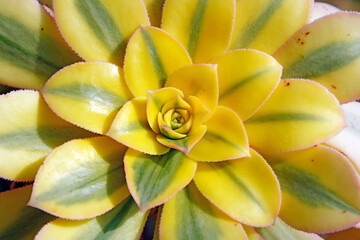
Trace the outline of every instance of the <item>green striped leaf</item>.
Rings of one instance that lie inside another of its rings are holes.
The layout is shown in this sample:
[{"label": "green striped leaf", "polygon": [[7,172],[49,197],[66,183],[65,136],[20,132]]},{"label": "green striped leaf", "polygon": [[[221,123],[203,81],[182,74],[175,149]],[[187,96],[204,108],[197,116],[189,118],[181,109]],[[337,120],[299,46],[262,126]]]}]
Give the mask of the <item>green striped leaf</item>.
[{"label": "green striped leaf", "polygon": [[264,239],[269,240],[322,240],[322,238],[315,234],[308,233],[301,231],[295,229],[289,226],[283,221],[279,218],[277,218],[274,224],[274,225],[267,227],[260,228],[256,228],[256,230]]},{"label": "green striped leaf", "polygon": [[165,203],[162,213],[160,225],[160,238],[163,239],[205,239],[235,239],[247,239],[246,235],[240,223],[237,222],[220,211],[205,198],[201,194],[196,188],[194,184],[190,184]]},{"label": "green striped leaf", "polygon": [[269,166],[262,157],[251,149],[251,156],[228,161],[224,161],[215,163],[198,163],[197,171],[194,180],[201,193],[209,199],[213,203],[223,211],[236,220],[247,225],[258,226],[266,226],[272,224],[277,216],[280,209],[281,196],[280,195],[280,187],[275,175]]},{"label": "green striped leaf", "polygon": [[307,22],[313,2],[312,0],[265,0],[263,1],[236,1],[236,18],[234,30],[230,46],[230,49],[250,48],[259,50],[267,53],[272,54],[283,45],[283,43],[301,28],[307,24]]},{"label": "green striped leaf", "polygon": [[108,1],[94,0],[53,0],[56,19],[62,33],[67,41],[82,57],[88,61],[101,61],[110,62],[121,66],[122,64],[127,42],[131,35],[141,24],[148,25],[149,21],[144,4],[141,0],[128,0],[120,1],[112,0]]},{"label": "green striped leaf", "polygon": [[109,63],[91,62],[74,64],[63,69],[55,74],[46,84],[42,92],[47,102],[54,111],[64,119],[84,128],[97,133],[102,134],[107,132],[118,111],[127,100],[132,98],[124,81],[122,76],[121,69],[114,65]]},{"label": "green striped leaf", "polygon": [[4,84],[16,87],[23,88],[41,89],[48,78],[58,70],[63,67],[72,63],[80,60],[70,49],[65,43],[57,29],[56,25],[52,18],[37,1],[17,0],[10,1],[0,0],[0,82]]},{"label": "green striped leaf", "polygon": [[297,80],[282,80],[275,91],[260,109],[250,118],[244,122],[246,131],[249,138],[250,146],[254,147],[256,150],[260,149],[264,151],[280,151],[300,149],[308,147],[322,142],[339,132],[345,126],[345,120],[341,109],[339,103],[335,97],[319,84],[308,80],[299,79]]},{"label": "green striped leaf", "polygon": [[165,30],[177,39],[185,46],[195,63],[203,63],[208,62],[215,57],[221,54],[227,49],[230,39],[233,27],[235,12],[235,1],[231,0],[167,0],[164,6],[162,22],[162,28]]},{"label": "green striped leaf", "polygon": [[117,206],[108,212],[95,218],[88,220],[75,221],[63,219],[57,219],[46,225],[36,236],[36,240],[46,240],[50,239],[54,240],[69,239],[67,240],[78,239],[118,239],[135,240],[139,239],[149,211],[141,212],[138,207],[131,197],[129,197],[124,200]]},{"label": "green striped leaf", "polygon": [[360,128],[359,124],[360,118],[360,102],[352,102],[347,104],[342,105],[342,109],[345,115],[347,126],[338,134],[332,138],[325,143],[337,149],[338,149],[348,157],[356,168],[360,174],[360,154],[359,150],[360,142]]},{"label": "green striped leaf", "polygon": [[94,217],[111,209],[129,195],[126,185],[122,161],[126,148],[120,144],[107,137],[96,137],[82,140],[73,140],[55,149],[46,159],[43,166],[40,169],[35,180],[32,196],[29,205],[37,207],[62,218],[77,219],[82,219]]},{"label": "green striped leaf", "polygon": [[347,158],[339,152],[331,148],[321,145],[301,151],[275,154],[262,154],[267,159],[279,180],[282,191],[282,204],[279,217],[295,228],[310,232],[324,233],[338,231],[356,224],[360,219],[360,186],[357,173]]},{"label": "green striped leaf", "polygon": [[32,207],[26,206],[31,194],[32,185],[24,187],[13,190],[6,192],[0,194],[0,239],[32,240],[43,225],[50,221],[56,218],[38,209]]},{"label": "green striped leaf", "polygon": [[308,25],[291,38],[287,44],[276,53],[275,57],[280,63],[284,67],[283,78],[308,78],[316,81],[328,88],[339,100],[342,103],[351,101],[360,97],[360,86],[358,86],[359,77],[357,71],[360,65],[360,31],[358,27],[360,20],[360,13],[351,13],[339,12],[320,19]]},{"label": "green striped leaf", "polygon": [[127,181],[131,194],[142,210],[151,208],[164,202],[189,183],[193,177],[196,169],[196,162],[186,157],[185,154],[180,151],[172,149],[167,153],[163,155],[148,155],[132,149],[129,149],[126,153],[124,161]]},{"label": "green striped leaf", "polygon": [[168,76],[178,68],[191,64],[191,59],[183,46],[167,33],[158,28],[142,26],[133,35],[130,40],[126,50],[126,55],[124,65],[125,78],[132,92],[136,96],[146,96],[146,90],[155,90],[163,87]]},{"label": "green striped leaf", "polygon": [[87,137],[93,136],[93,134],[64,121],[55,115],[49,108],[38,92],[26,90],[13,92],[0,96],[0,123],[1,127],[0,132],[0,175],[4,178],[19,181],[30,181],[34,180],[36,174],[45,157],[53,149],[71,139]]}]

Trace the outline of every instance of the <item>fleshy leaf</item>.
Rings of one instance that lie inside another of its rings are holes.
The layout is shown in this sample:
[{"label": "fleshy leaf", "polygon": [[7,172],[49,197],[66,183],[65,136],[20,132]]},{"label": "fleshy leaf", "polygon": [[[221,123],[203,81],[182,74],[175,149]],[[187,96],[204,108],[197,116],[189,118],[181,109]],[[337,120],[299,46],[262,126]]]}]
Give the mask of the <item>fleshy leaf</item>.
[{"label": "fleshy leaf", "polygon": [[54,217],[38,209],[31,207],[27,206],[27,203],[30,197],[31,193],[32,185],[30,185],[25,187],[5,192],[0,194],[0,239],[32,240],[43,225],[50,221],[54,219]]},{"label": "fleshy leaf", "polygon": [[153,91],[147,91],[147,104],[146,108],[147,120],[151,128],[155,133],[159,133],[160,132],[158,124],[158,113],[162,111],[163,106],[168,102],[175,98],[179,95],[180,97],[184,97],[183,93],[179,90],[175,88],[163,88]]},{"label": "fleshy leaf", "polygon": [[72,63],[81,60],[66,44],[62,38],[53,19],[37,1],[31,0],[0,0],[0,83],[16,87],[23,88],[41,89],[49,77],[61,68]]},{"label": "fleshy leaf", "polygon": [[138,204],[141,210],[145,210],[161,204],[171,197],[190,182],[194,175],[197,166],[196,162],[188,158],[181,152],[173,149],[164,155],[156,156],[145,154],[132,149],[129,149],[126,153],[124,161],[126,174],[126,178],[129,189],[134,199]]},{"label": "fleshy leaf", "polygon": [[203,63],[208,62],[213,58],[221,54],[227,49],[230,39],[233,27],[233,23],[235,15],[235,0],[167,0],[164,6],[162,22],[162,28],[181,42],[186,48],[195,63]]},{"label": "fleshy leaf", "polygon": [[277,86],[281,76],[282,67],[274,58],[264,53],[254,50],[247,49],[245,50],[238,50],[227,53],[213,60],[212,63],[218,64],[219,84],[219,105],[228,107],[235,111],[240,117],[244,121],[250,117],[268,98]]},{"label": "fleshy leaf", "polygon": [[316,81],[328,88],[339,100],[342,103],[351,101],[360,97],[360,77],[358,73],[360,66],[360,28],[358,27],[360,22],[360,13],[339,12],[322,18],[312,23],[300,31],[289,40],[285,46],[278,51],[275,57],[284,68],[283,74],[283,78],[308,78]]},{"label": "fleshy leaf", "polygon": [[148,124],[147,120],[146,111],[146,106],[147,102],[145,97],[137,97],[130,101],[125,104],[119,112],[116,117],[107,135],[111,137],[125,145],[129,147],[145,153],[158,155],[166,153],[169,149],[169,148],[159,143],[156,139],[156,134],[152,130]]},{"label": "fleshy leaf", "polygon": [[308,232],[325,233],[337,231],[350,227],[360,221],[360,185],[358,175],[354,168],[346,157],[340,153],[326,146],[320,145],[319,146],[300,151],[275,154],[263,154],[264,158],[269,162],[277,177],[280,183],[282,192],[282,203],[279,217],[283,219],[288,224],[298,229]]},{"label": "fleshy leaf", "polygon": [[207,129],[205,134],[189,153],[189,157],[198,161],[218,161],[239,158],[249,156],[249,147],[247,138],[243,124],[241,120],[235,112],[226,107],[218,106],[212,118],[206,123]]},{"label": "fleshy leaf", "polygon": [[250,145],[256,149],[260,149],[268,151],[285,151],[306,148],[324,141],[339,132],[344,127],[345,122],[341,108],[336,98],[321,85],[310,80],[282,80],[268,101],[249,119],[245,122],[245,126],[249,139]]},{"label": "fleshy leaf", "polygon": [[96,133],[103,134],[107,132],[118,111],[125,102],[132,97],[127,88],[123,79],[121,69],[114,65],[109,63],[104,63],[96,62],[78,63],[67,67],[61,70],[51,77],[46,84],[42,92],[46,101],[54,111],[58,115],[64,119],[77,125]]},{"label": "fleshy leaf", "polygon": [[312,9],[311,13],[311,17],[309,21],[310,22],[312,22],[318,19],[327,15],[341,11],[340,9],[330,4],[322,2],[315,2]]},{"label": "fleshy leaf", "polygon": [[51,150],[67,141],[75,138],[88,137],[93,136],[93,134],[77,127],[57,117],[49,108],[38,92],[26,90],[7,93],[6,95],[0,95],[0,176],[9,179],[19,181],[30,181],[34,180],[36,174],[45,157]]},{"label": "fleshy leaf", "polygon": [[267,226],[273,223],[279,212],[281,199],[280,188],[279,184],[274,173],[264,159],[251,149],[251,156],[234,160],[214,163],[198,163],[198,168],[194,178],[195,183],[201,193],[205,196],[214,204],[228,215],[240,222],[247,225],[258,226]]},{"label": "fleshy leaf", "polygon": [[243,227],[249,240],[264,240],[259,233],[257,233],[253,227],[248,226],[244,225]]},{"label": "fleshy leaf", "polygon": [[122,145],[107,137],[97,137],[81,140],[73,140],[62,145],[51,152],[40,169],[36,177],[32,194],[29,205],[36,207],[59,217],[71,219],[84,219],[94,217],[103,213],[111,209],[127,197],[129,193],[126,185],[124,169],[122,160],[125,153],[126,148]]},{"label": "fleshy leaf", "polygon": [[201,100],[201,101],[212,114],[210,114],[207,116],[205,121],[209,119],[214,112],[218,102],[219,91],[218,86],[217,68],[216,65],[208,64],[198,64],[184,67],[176,71],[170,75],[166,83],[165,87],[173,87],[181,90],[185,96],[194,96]]},{"label": "fleshy leaf", "polygon": [[148,14],[150,19],[151,25],[156,27],[160,27],[162,14],[162,10],[165,0],[144,0]]},{"label": "fleshy leaf", "polygon": [[315,234],[308,233],[297,230],[289,226],[279,218],[277,218],[274,225],[262,228],[257,228],[256,230],[264,239],[269,240],[287,240],[291,239],[302,240],[322,240],[322,238]]},{"label": "fleshy leaf", "polygon": [[330,234],[326,236],[326,240],[355,240],[360,239],[360,229],[356,228],[352,228],[338,232]]},{"label": "fleshy leaf", "polygon": [[275,51],[281,47],[283,43],[291,37],[294,33],[307,24],[308,19],[313,2],[313,0],[274,0],[252,1],[248,1],[236,0],[236,18],[234,30],[230,47],[231,49],[248,48],[257,49],[272,55]]},{"label": "fleshy leaf", "polygon": [[149,21],[143,1],[139,0],[121,0],[123,1],[112,0],[53,0],[54,10],[58,26],[69,45],[87,61],[101,61],[110,62],[122,66],[123,59],[127,42],[130,37],[137,28],[142,24],[148,25]]},{"label": "fleshy leaf", "polygon": [[182,45],[175,39],[163,30],[157,28],[145,26],[141,26],[132,36],[126,49],[126,53],[124,67],[125,78],[132,92],[136,96],[146,96],[146,90],[155,90],[163,87],[168,76],[178,68],[191,64],[191,60],[188,54]]},{"label": "fleshy leaf", "polygon": [[247,239],[246,235],[240,223],[237,222],[220,211],[205,198],[201,194],[196,188],[194,184],[191,184],[179,192],[175,196],[165,203],[162,213],[160,225],[160,239],[171,239],[175,240],[186,239],[212,239],[243,240]]},{"label": "fleshy leaf", "polygon": [[352,102],[347,104],[341,105],[344,112],[347,124],[347,127],[343,129],[340,133],[335,136],[325,143],[337,149],[338,149],[348,157],[349,157],[352,162],[359,172],[360,174],[360,153],[359,149],[360,143],[360,124],[359,126],[360,118],[360,103],[356,102]]},{"label": "fleshy leaf", "polygon": [[46,240],[50,239],[55,240],[61,240],[66,239],[70,240],[81,239],[118,239],[135,240],[139,239],[149,211],[144,212],[140,212],[138,207],[131,197],[124,200],[117,206],[108,212],[95,218],[89,220],[73,221],[75,220],[58,219],[46,225],[37,235],[35,239],[38,240]]}]

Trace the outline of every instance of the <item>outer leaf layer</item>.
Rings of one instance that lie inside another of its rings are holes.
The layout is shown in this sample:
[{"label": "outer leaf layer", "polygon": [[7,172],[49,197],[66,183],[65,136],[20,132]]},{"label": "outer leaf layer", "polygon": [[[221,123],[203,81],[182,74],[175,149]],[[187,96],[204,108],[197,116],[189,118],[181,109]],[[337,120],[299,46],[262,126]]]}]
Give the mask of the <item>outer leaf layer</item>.
[{"label": "outer leaf layer", "polygon": [[69,140],[76,138],[93,136],[93,134],[64,121],[56,116],[49,108],[38,92],[29,91],[21,91],[13,92],[0,96],[0,176],[9,179],[19,181],[30,181],[34,180],[36,174],[46,155],[54,148],[64,143]]},{"label": "outer leaf layer", "polygon": [[320,19],[312,23],[297,33],[274,57],[276,58],[284,68],[283,74],[283,78],[306,78],[315,80],[328,88],[330,92],[334,93],[341,103],[348,102],[360,97],[360,85],[358,84],[360,77],[357,72],[360,66],[360,28],[359,30],[360,17],[360,13],[351,13],[339,12]]},{"label": "outer leaf layer", "polygon": [[244,128],[243,124],[238,116],[233,111],[226,107],[219,106],[217,107],[214,115],[206,124],[207,130],[205,134],[189,153],[189,157],[198,161],[219,161],[244,157],[249,155],[249,150],[247,137]]},{"label": "outer leaf layer", "polygon": [[283,80],[266,103],[249,119],[245,122],[245,126],[249,139],[250,145],[256,149],[260,149],[268,151],[279,151],[299,149],[311,146],[324,141],[338,132],[344,127],[345,123],[342,111],[336,98],[323,87],[319,84],[306,80]]},{"label": "outer leaf layer", "polygon": [[281,76],[281,72],[282,68],[280,64],[270,56],[261,52],[254,50],[247,49],[229,52],[215,59],[213,63],[218,64],[219,82],[219,105],[226,106],[235,111],[240,117],[244,121],[250,117],[267,99],[277,86]]},{"label": "outer leaf layer", "polygon": [[235,15],[235,0],[167,0],[164,6],[162,22],[162,28],[181,42],[186,48],[195,63],[201,63],[208,62],[214,57],[223,53],[226,49],[229,43],[233,26],[233,22]]},{"label": "outer leaf layer", "polygon": [[126,148],[120,144],[107,137],[98,137],[82,140],[73,140],[55,149],[46,159],[43,166],[40,169],[35,180],[32,196],[29,204],[63,218],[76,219],[82,219],[94,217],[111,209],[129,195],[126,185],[122,161]]},{"label": "outer leaf layer", "polygon": [[249,48],[257,49],[266,53],[273,54],[287,40],[302,27],[307,24],[307,22],[313,2],[312,0],[272,0],[248,1],[236,0],[236,20],[230,49]]},{"label": "outer leaf layer", "polygon": [[72,63],[80,60],[70,49],[66,44],[60,35],[52,18],[38,2],[33,0],[14,0],[10,1],[2,0],[0,2],[0,83],[16,87],[24,88],[41,89],[48,78],[59,69]]},{"label": "outer leaf layer", "polygon": [[230,216],[243,224],[255,226],[266,226],[272,224],[277,216],[280,209],[280,187],[275,175],[269,166],[262,157],[252,150],[250,157],[216,163],[199,163],[197,171],[194,180],[201,193],[205,196],[218,207]]},{"label": "outer leaf layer", "polygon": [[32,207],[26,206],[31,194],[32,185],[24,187],[13,190],[6,192],[0,194],[0,239],[32,240],[43,225],[55,218],[54,217],[38,209]]},{"label": "outer leaf layer", "polygon": [[73,220],[58,219],[46,225],[37,235],[35,239],[38,240],[46,240],[50,239],[55,240],[61,240],[66,239],[70,240],[81,239],[118,239],[135,240],[139,238],[146,220],[148,212],[140,212],[136,204],[131,197],[124,200],[117,206],[108,212],[91,220],[71,221]]},{"label": "outer leaf layer", "polygon": [[295,228],[310,232],[324,233],[338,231],[351,226],[360,221],[360,186],[358,174],[345,156],[338,152],[322,145],[301,151],[269,155],[267,154],[263,155],[269,162],[280,182],[282,193],[282,204],[279,217]]},{"label": "outer leaf layer", "polygon": [[196,162],[188,158],[181,152],[173,149],[161,156],[153,156],[142,153],[132,149],[129,149],[126,153],[124,161],[125,166],[127,183],[132,195],[142,210],[148,209],[158,205],[164,202],[189,183],[193,177],[196,169]]},{"label": "outer leaf layer", "polygon": [[156,135],[149,126],[147,121],[146,110],[146,98],[142,97],[137,97],[125,104],[119,112],[114,121],[107,135],[129,147],[137,150],[143,152],[150,154],[163,154],[167,152],[169,148],[159,143],[156,139]]},{"label": "outer leaf layer", "polygon": [[118,65],[122,64],[127,42],[133,32],[142,24],[148,25],[149,22],[144,4],[141,0],[124,0],[120,1],[112,0],[54,0],[53,3],[57,23],[63,35],[67,41],[82,57],[88,61],[104,61],[114,63]]},{"label": "outer leaf layer", "polygon": [[46,84],[43,90],[43,94],[47,102],[56,113],[64,119],[84,128],[97,133],[102,134],[107,132],[116,114],[120,108],[131,96],[123,80],[121,69],[112,64],[95,62],[96,63],[90,63],[78,63],[65,68],[55,74]]},{"label": "outer leaf layer", "polygon": [[155,90],[164,86],[167,77],[178,68],[191,64],[191,60],[187,52],[179,42],[167,33],[158,28],[142,26],[133,35],[130,40],[126,50],[126,55],[124,65],[125,78],[132,92],[136,96],[146,96],[146,90]]},{"label": "outer leaf layer", "polygon": [[246,235],[241,225],[230,218],[220,211],[202,196],[200,192],[196,188],[194,184],[190,184],[189,186],[179,192],[171,199],[165,203],[162,213],[160,227],[160,238],[163,239],[221,239],[238,240],[247,239]]}]

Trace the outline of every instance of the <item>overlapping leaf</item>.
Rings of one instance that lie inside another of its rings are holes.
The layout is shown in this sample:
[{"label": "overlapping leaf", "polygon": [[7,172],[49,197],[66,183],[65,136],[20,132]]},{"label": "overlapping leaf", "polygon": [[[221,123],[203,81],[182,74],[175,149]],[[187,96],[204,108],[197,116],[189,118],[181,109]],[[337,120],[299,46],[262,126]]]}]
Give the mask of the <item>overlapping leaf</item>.
[{"label": "overlapping leaf", "polygon": [[128,196],[129,194],[126,184],[123,164],[122,160],[125,153],[126,148],[122,145],[107,137],[97,137],[81,140],[73,140],[55,149],[46,159],[43,166],[40,169],[35,180],[32,196],[29,204],[36,207],[44,210],[54,215],[70,219],[84,219],[94,217],[103,213],[111,209]]}]

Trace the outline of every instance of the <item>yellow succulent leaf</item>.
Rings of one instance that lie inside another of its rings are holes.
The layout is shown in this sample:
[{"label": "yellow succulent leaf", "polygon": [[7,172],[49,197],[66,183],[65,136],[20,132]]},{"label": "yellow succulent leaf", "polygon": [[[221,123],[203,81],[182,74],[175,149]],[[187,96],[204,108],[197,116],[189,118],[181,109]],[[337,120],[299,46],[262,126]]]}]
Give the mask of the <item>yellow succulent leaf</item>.
[{"label": "yellow succulent leaf", "polygon": [[159,133],[160,132],[158,124],[158,113],[161,112],[164,105],[178,96],[183,97],[184,97],[183,93],[179,90],[175,88],[163,88],[156,90],[152,91],[148,90],[147,93],[147,104],[146,108],[147,120],[151,128],[155,133]]},{"label": "yellow succulent leaf", "polygon": [[229,44],[233,27],[235,15],[235,0],[167,0],[164,5],[162,23],[162,28],[181,42],[186,48],[195,63],[203,63],[208,62],[213,58],[225,52]]},{"label": "yellow succulent leaf", "polygon": [[169,151],[169,148],[159,143],[156,139],[156,135],[151,129],[148,124],[147,120],[146,111],[146,106],[147,102],[145,97],[137,97],[126,103],[121,109],[118,113],[107,135],[111,137],[121,143],[129,147],[145,153],[152,154],[156,155],[163,154]]},{"label": "yellow succulent leaf", "polygon": [[360,13],[351,12],[339,12],[322,18],[310,24],[297,33],[276,53],[275,57],[284,68],[283,74],[283,78],[306,78],[314,80],[323,85],[338,98],[341,103],[348,102],[360,98],[360,86],[358,83],[360,79],[358,72],[360,65],[360,28],[358,27],[360,22]]},{"label": "yellow succulent leaf", "polygon": [[149,21],[143,0],[124,0],[120,1],[114,0],[53,0],[54,11],[57,23],[62,34],[71,47],[81,56],[88,61],[101,61],[110,62],[121,66],[123,61],[126,46],[130,37],[137,28],[142,24],[149,25]]},{"label": "yellow succulent leaf", "polygon": [[141,26],[132,36],[126,49],[126,54],[124,64],[125,79],[130,89],[135,96],[146,96],[146,90],[155,90],[163,87],[168,76],[178,68],[191,64],[191,60],[188,54],[182,45],[174,38],[164,31],[158,28],[146,26]]},{"label": "yellow succulent leaf", "polygon": [[142,211],[148,209],[152,208],[163,203],[173,196],[177,192],[186,186],[192,179],[195,173],[197,164],[196,162],[186,157],[186,155],[180,151],[172,149],[167,153],[163,155],[150,155],[131,149],[129,149],[126,153],[124,160],[126,174],[126,178],[129,189],[134,199],[137,203]]},{"label": "yellow succulent leaf", "polygon": [[173,197],[165,203],[162,212],[160,226],[160,239],[170,239],[174,240],[189,239],[211,239],[242,240],[246,240],[248,239],[243,229],[241,224],[227,216],[207,200],[199,191],[193,183],[191,184],[179,192]]},{"label": "yellow succulent leaf", "polygon": [[327,233],[341,230],[352,226],[360,221],[360,187],[359,176],[350,162],[344,155],[337,151],[323,145],[319,145],[305,150],[277,154],[273,153],[269,154],[263,153],[264,158],[268,161],[275,173],[280,183],[282,192],[282,203],[279,217],[291,226],[307,232],[322,233]]},{"label": "yellow succulent leaf", "polygon": [[337,149],[346,155],[350,159],[357,170],[360,174],[360,153],[359,149],[360,143],[360,127],[359,123],[360,119],[360,103],[356,102],[350,102],[352,103],[343,104],[342,109],[345,115],[347,126],[340,133],[326,141],[326,145],[327,144]]},{"label": "yellow succulent leaf", "polygon": [[165,136],[159,133],[156,137],[157,141],[164,145],[165,146],[176,149],[185,153],[186,154],[188,154],[191,150],[198,142],[204,135],[207,129],[205,125],[200,125],[196,130],[187,136],[183,138],[179,139],[172,139]]},{"label": "yellow succulent leaf", "polygon": [[95,137],[86,139],[69,141],[52,151],[45,160],[36,177],[29,205],[36,207],[57,216],[64,218],[77,220],[91,218],[100,215],[114,207],[129,195],[129,192],[126,185],[123,162],[122,160],[127,148],[108,137]]},{"label": "yellow succulent leaf", "polygon": [[[292,228],[279,218],[277,218],[274,224],[270,226],[261,228],[256,228],[255,230],[259,233],[262,238],[260,239],[271,240],[287,240],[291,239],[302,240],[323,240],[323,238],[322,238],[316,234],[306,232]],[[252,240],[250,236],[248,240]]]},{"label": "yellow succulent leaf", "polygon": [[54,217],[38,209],[31,207],[27,206],[31,193],[32,189],[32,185],[27,185],[29,186],[24,187],[1,193],[0,196],[0,239],[32,240],[33,240],[37,232],[42,228],[44,224],[54,219]]},{"label": "yellow succulent leaf", "polygon": [[95,218],[87,220],[76,220],[78,221],[63,219],[57,219],[44,226],[36,236],[35,240],[61,240],[68,239],[66,240],[87,239],[115,239],[138,240],[141,234],[149,211],[141,212],[136,204],[131,197],[129,197],[124,200],[116,207],[104,214]]},{"label": "yellow succulent leaf", "polygon": [[21,88],[41,89],[48,78],[58,70],[65,66],[80,60],[80,59],[67,45],[61,36],[55,23],[53,18],[47,12],[37,1],[21,0],[0,0],[0,29],[1,35],[0,60],[0,83],[11,86]]},{"label": "yellow succulent leaf", "polygon": [[281,77],[282,67],[275,59],[265,53],[254,50],[247,49],[245,50],[237,50],[226,53],[211,62],[218,65],[219,83],[219,105],[226,106],[235,111],[243,121],[247,120],[270,96],[278,84]]},{"label": "yellow succulent leaf", "polygon": [[206,107],[212,113],[207,116],[205,121],[209,119],[214,112],[218,102],[219,91],[218,87],[217,66],[210,64],[196,64],[194,65],[186,66],[176,71],[170,75],[166,83],[165,87],[173,87],[181,90],[185,96],[194,96],[198,98]]},{"label": "yellow succulent leaf", "polygon": [[70,122],[93,132],[103,134],[107,132],[117,112],[125,102],[132,98],[127,88],[122,76],[122,70],[115,65],[108,63],[90,62],[84,63],[77,63],[69,66],[59,71],[49,79],[42,91],[46,101],[57,115]]},{"label": "yellow succulent leaf", "polygon": [[259,233],[258,234],[254,228],[249,226],[243,225],[244,230],[249,240],[264,240]]},{"label": "yellow succulent leaf", "polygon": [[252,149],[250,157],[246,157],[233,160],[214,163],[198,163],[198,167],[194,179],[196,185],[202,194],[220,209],[234,219],[244,224],[258,227],[263,226],[267,226],[273,224],[280,210],[281,198],[279,183],[274,173],[264,159]]},{"label": "yellow succulent leaf", "polygon": [[230,49],[250,48],[259,50],[267,53],[271,55],[277,51],[291,36],[307,24],[311,9],[312,9],[313,0],[271,0],[249,1],[236,0],[236,17],[234,31],[231,42]]},{"label": "yellow succulent leaf", "polygon": [[162,11],[165,0],[144,0],[145,5],[149,16],[150,21],[152,26],[159,27],[160,27],[162,14]]},{"label": "yellow succulent leaf", "polygon": [[189,153],[189,157],[198,161],[220,161],[230,159],[234,159],[249,156],[249,146],[243,123],[236,113],[226,107],[218,106],[212,118],[206,123],[207,129],[205,134]]},{"label": "yellow succulent leaf", "polygon": [[337,100],[327,89],[315,82],[308,80],[297,79],[299,80],[282,80],[272,95],[258,111],[250,118],[244,122],[249,139],[250,145],[256,149],[261,149],[264,151],[285,151],[305,148],[322,142],[339,132],[345,125],[345,121],[343,113]]},{"label": "yellow succulent leaf", "polygon": [[72,139],[92,136],[95,135],[62,120],[51,111],[39,93],[31,90],[20,90],[11,92],[5,95],[0,96],[0,164],[0,176],[4,178],[19,181],[33,181],[37,172],[45,157],[56,147]]}]

